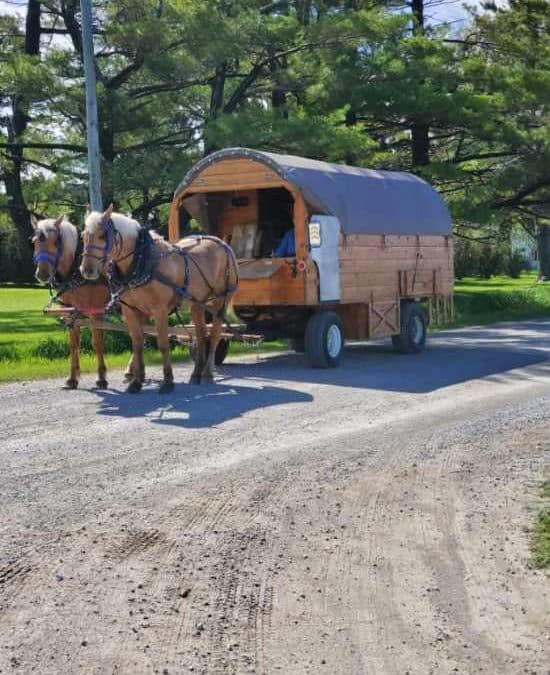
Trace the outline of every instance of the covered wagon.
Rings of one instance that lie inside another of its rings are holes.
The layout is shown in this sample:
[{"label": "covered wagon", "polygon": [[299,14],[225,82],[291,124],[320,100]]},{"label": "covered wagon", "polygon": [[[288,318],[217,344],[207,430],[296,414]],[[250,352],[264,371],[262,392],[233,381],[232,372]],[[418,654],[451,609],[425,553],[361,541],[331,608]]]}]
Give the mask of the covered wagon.
[{"label": "covered wagon", "polygon": [[178,241],[197,222],[204,232],[218,236],[230,244],[239,259],[240,282],[234,298],[234,311],[248,331],[262,335],[266,339],[289,338],[297,351],[305,351],[310,363],[317,368],[337,365],[345,342],[391,336],[396,350],[416,353],[424,347],[428,320],[437,312],[449,316],[452,311],[453,275],[452,219],[441,197],[427,182],[409,173],[378,171],[235,147],[215,152],[193,166],[176,190],[170,211],[169,240]]}]

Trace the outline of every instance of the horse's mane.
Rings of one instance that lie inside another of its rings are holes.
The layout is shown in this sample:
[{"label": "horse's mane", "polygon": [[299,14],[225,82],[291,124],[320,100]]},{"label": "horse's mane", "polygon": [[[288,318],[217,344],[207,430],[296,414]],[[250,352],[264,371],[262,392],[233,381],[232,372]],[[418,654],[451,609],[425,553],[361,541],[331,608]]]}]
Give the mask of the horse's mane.
[{"label": "horse's mane", "polygon": [[[140,224],[135,220],[128,216],[118,213],[112,213],[111,217],[114,227],[119,234],[123,236],[136,236],[141,228]],[[103,214],[99,212],[92,212],[85,218],[85,230],[91,234],[95,234],[98,228],[102,223]]]},{"label": "horse's mane", "polygon": [[[62,244],[62,254],[59,261],[59,265],[65,264],[70,267],[74,259],[76,253],[78,241],[78,230],[65,216],[59,227]],[[56,218],[48,218],[38,222],[37,229],[43,230],[45,235],[48,235],[47,229],[55,227]]]}]

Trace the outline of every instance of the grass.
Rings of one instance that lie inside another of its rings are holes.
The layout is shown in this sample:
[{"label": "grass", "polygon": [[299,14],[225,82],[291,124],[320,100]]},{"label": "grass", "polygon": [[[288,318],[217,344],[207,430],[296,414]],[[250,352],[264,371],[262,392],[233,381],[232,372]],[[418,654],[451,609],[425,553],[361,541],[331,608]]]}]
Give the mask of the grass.
[{"label": "grass", "polygon": [[[0,381],[29,379],[67,375],[68,371],[67,356],[67,337],[61,327],[58,319],[44,315],[42,310],[49,300],[48,290],[31,286],[17,286],[5,284],[0,286]],[[479,325],[501,321],[550,316],[550,284],[537,284],[535,273],[528,273],[515,280],[505,277],[495,277],[489,280],[467,278],[456,283],[455,303],[456,319],[453,326]],[[130,355],[128,336],[120,333],[106,333],[107,364],[110,369],[125,367]],[[83,373],[95,372],[95,357],[92,352],[89,332],[83,331],[81,369]],[[160,354],[150,345],[145,354],[146,364],[160,364]],[[175,347],[173,354],[174,361],[186,361],[189,357],[187,348]],[[230,350],[232,354],[249,352],[251,348],[233,343]],[[269,343],[269,349],[284,349],[285,342]]]},{"label": "grass", "polygon": [[[43,314],[43,309],[50,299],[48,290],[42,288],[5,284],[0,286],[0,381],[12,381],[50,377],[59,377],[68,375],[68,342],[66,333],[57,318]],[[105,336],[107,365],[109,369],[125,368],[130,357],[129,338],[125,333],[106,332]],[[81,360],[81,373],[94,373],[96,369],[96,360],[92,349],[90,333],[87,329],[82,329]],[[145,352],[146,365],[161,364],[161,357],[152,340],[148,340]],[[181,362],[190,359],[187,347],[175,346],[172,353],[173,362]],[[233,343],[230,348],[232,354],[246,353],[254,349],[244,345]],[[280,349],[286,347],[283,342],[268,345],[272,349]]]},{"label": "grass", "polygon": [[543,508],[539,514],[532,532],[531,547],[533,562],[535,566],[541,568],[550,567],[550,480],[546,480],[543,484],[542,489]]},{"label": "grass", "polygon": [[508,277],[497,276],[489,280],[468,278],[462,279],[455,284],[455,319],[454,326],[478,325],[511,320],[518,320],[530,318],[550,317],[550,284],[543,284],[537,283],[536,273],[523,273],[519,279],[512,279]]}]

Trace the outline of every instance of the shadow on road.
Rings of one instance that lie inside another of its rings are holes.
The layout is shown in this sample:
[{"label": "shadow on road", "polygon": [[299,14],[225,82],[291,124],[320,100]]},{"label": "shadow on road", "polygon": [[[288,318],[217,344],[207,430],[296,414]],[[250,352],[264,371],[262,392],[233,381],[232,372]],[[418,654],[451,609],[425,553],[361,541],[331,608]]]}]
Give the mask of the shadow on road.
[{"label": "shadow on road", "polygon": [[192,428],[200,428],[216,426],[228,420],[235,419],[252,410],[290,403],[310,403],[314,398],[309,394],[281,387],[267,386],[250,387],[221,384],[196,386],[195,385],[177,384],[174,392],[168,395],[161,395],[155,390],[144,389],[140,394],[134,395],[115,390],[97,391],[101,399],[99,413],[106,416],[137,418],[149,417],[154,424]]},{"label": "shadow on road", "polygon": [[[550,358],[550,322],[516,323],[513,327],[501,326],[484,329],[467,329],[431,334],[426,350],[420,354],[404,355],[394,353],[390,344],[374,343],[350,346],[346,350],[338,368],[327,370],[316,370],[309,368],[303,355],[288,354],[263,359],[257,362],[227,363],[218,370],[226,377],[242,379],[253,378],[282,380],[408,393],[426,393],[473,379],[492,377],[498,380],[509,371],[542,363]],[[549,375],[548,365],[543,365],[540,372]]]},{"label": "shadow on road", "polygon": [[[309,393],[285,387],[284,382],[350,387],[368,390],[371,394],[377,392],[427,393],[474,379],[491,378],[496,383],[513,379],[520,380],[528,376],[514,370],[538,364],[538,368],[532,368],[528,377],[535,375],[550,376],[550,321],[530,322],[484,328],[458,330],[433,334],[425,351],[416,355],[400,355],[393,352],[390,344],[375,343],[349,346],[338,369],[318,370],[309,368],[303,355],[289,354],[262,358],[256,361],[229,362],[217,369],[219,378],[215,385],[190,385],[178,383],[173,394],[161,395],[147,386],[138,396],[114,390],[96,392],[100,399],[99,413],[106,416],[149,417],[154,424],[192,428],[212,427],[241,416],[249,411],[290,403],[310,403],[314,397]],[[236,380],[249,381],[252,386],[232,384]]]}]

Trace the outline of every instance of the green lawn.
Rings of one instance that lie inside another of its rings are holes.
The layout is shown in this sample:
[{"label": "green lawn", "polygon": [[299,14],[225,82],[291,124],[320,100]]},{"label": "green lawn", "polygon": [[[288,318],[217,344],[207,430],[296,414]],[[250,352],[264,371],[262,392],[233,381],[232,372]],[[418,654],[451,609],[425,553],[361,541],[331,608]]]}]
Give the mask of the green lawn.
[{"label": "green lawn", "polygon": [[539,284],[535,273],[525,273],[518,279],[512,279],[508,277],[494,277],[489,280],[468,278],[462,279],[455,284],[455,321],[453,325],[458,326],[484,324],[510,320],[518,320],[527,318],[550,317],[550,283]]},{"label": "green lawn", "polygon": [[[51,297],[47,289],[28,286],[20,287],[9,284],[0,284],[0,381],[9,381],[64,376],[68,375],[68,347],[67,334],[57,318],[43,314],[43,309]],[[105,332],[107,369],[125,368],[130,357],[129,339],[126,334],[118,332]],[[81,373],[96,373],[96,360],[92,350],[90,334],[85,328],[82,332]],[[147,365],[161,364],[161,356],[150,340],[146,343],[145,360]],[[190,353],[186,347],[175,346],[172,353],[173,362],[187,361]],[[255,348],[233,342],[230,349],[232,354],[251,352]],[[285,349],[286,344],[282,342],[269,343],[269,350]]]},{"label": "green lawn", "polygon": [[[49,290],[29,286],[21,287],[5,284],[0,286],[0,381],[15,380],[64,375],[68,373],[66,353],[67,336],[56,318],[45,316],[42,311],[49,299]],[[499,321],[550,316],[550,284],[537,284],[535,274],[525,274],[516,280],[505,277],[496,277],[490,280],[464,279],[456,284],[455,305],[456,315],[455,326],[483,324]],[[107,363],[109,368],[124,367],[129,359],[128,340],[126,335],[119,333],[108,333]],[[81,359],[82,373],[95,372],[95,358],[91,349],[89,335],[85,332],[83,339],[83,351]],[[175,362],[189,359],[187,348],[176,347],[173,355]],[[146,350],[146,363],[160,363],[160,356],[154,348]],[[248,350],[245,346],[232,344],[232,354]],[[279,342],[274,348],[281,348],[285,345]],[[269,349],[274,347],[270,342]]]}]

